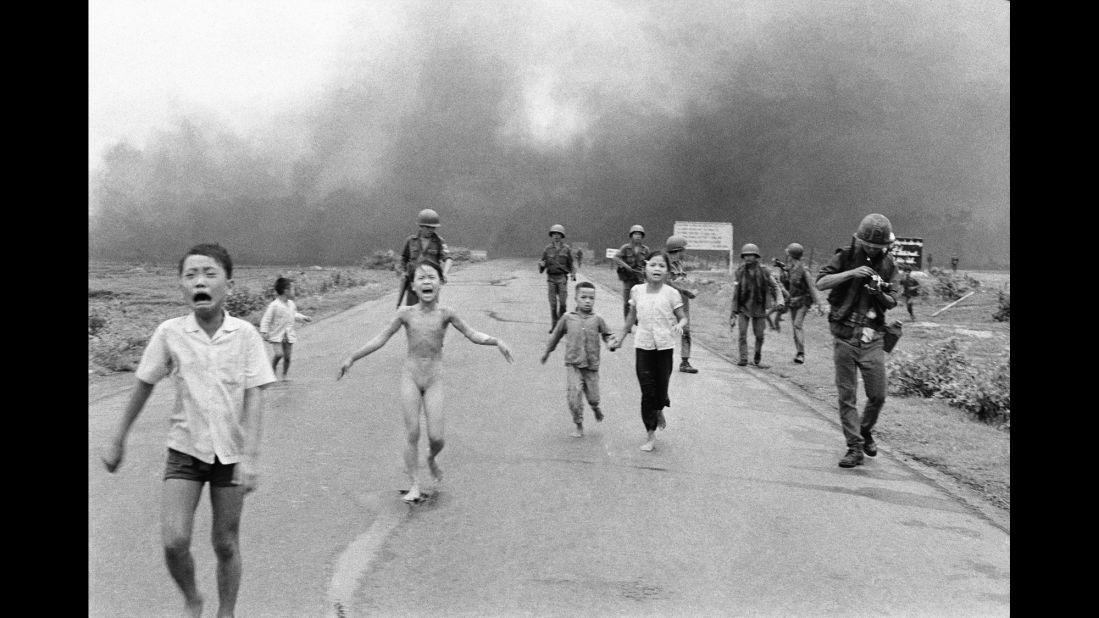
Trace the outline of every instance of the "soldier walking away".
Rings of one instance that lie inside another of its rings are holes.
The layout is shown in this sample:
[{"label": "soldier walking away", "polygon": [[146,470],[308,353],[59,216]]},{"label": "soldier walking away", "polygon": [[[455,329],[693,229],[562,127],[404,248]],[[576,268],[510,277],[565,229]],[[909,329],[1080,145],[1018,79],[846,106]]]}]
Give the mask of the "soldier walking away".
[{"label": "soldier walking away", "polygon": [[756,244],[748,243],[743,246],[740,256],[742,261],[734,273],[734,286],[730,319],[730,327],[738,326],[738,345],[739,359],[738,366],[747,366],[748,353],[747,332],[750,324],[755,336],[755,350],[753,362],[757,367],[764,368],[769,367],[762,364],[762,347],[764,340],[766,317],[772,306],[783,304],[779,283],[768,270],[759,264],[760,254]]},{"label": "soldier walking away", "polygon": [[567,286],[569,278],[575,282],[575,270],[570,246],[564,242],[565,230],[562,225],[556,224],[550,227],[549,235],[552,241],[544,250],[539,265],[539,273],[546,272],[549,305],[550,305],[551,320],[548,332],[552,333],[560,317],[567,313]]},{"label": "soldier walking away", "polygon": [[632,286],[645,283],[645,263],[651,253],[648,246],[642,244],[645,234],[644,228],[640,225],[633,225],[629,231],[630,242],[622,245],[612,259],[616,266],[617,275],[622,284],[623,316],[627,318],[629,311],[629,303]]},{"label": "soldier walking away", "polygon": [[786,249],[786,254],[788,258],[785,269],[785,284],[788,291],[788,303],[791,323],[796,351],[794,362],[799,364],[804,363],[804,320],[811,306],[815,306],[819,314],[823,315],[818,294],[801,259],[804,252],[803,246],[798,243],[791,243]]},{"label": "soldier walking away", "polygon": [[441,221],[437,212],[431,209],[422,209],[416,218],[420,230],[406,239],[401,255],[401,263],[398,271],[403,280],[397,303],[399,308],[403,295],[406,305],[416,305],[420,300],[411,285],[416,268],[423,263],[432,263],[440,268],[442,284],[447,283],[447,274],[452,266],[452,262],[446,242],[436,233]]},{"label": "soldier walking away", "polygon": [[915,321],[914,310],[914,299],[920,295],[920,282],[912,276],[912,269],[908,265],[900,267],[904,274],[900,282],[902,287],[907,311],[910,316],[910,321]]},{"label": "soldier walking away", "polygon": [[684,253],[687,243],[686,239],[681,236],[671,235],[665,243],[665,251],[670,259],[668,275],[668,285],[681,293],[683,302],[683,311],[688,319],[681,336],[681,362],[679,366],[679,371],[687,373],[698,373],[697,369],[690,365],[691,342],[689,300],[695,298],[698,290],[689,288],[691,282],[685,270],[684,261]]},{"label": "soldier walking away", "polygon": [[[817,279],[818,290],[829,290],[828,301],[830,308],[828,319],[834,347],[833,357],[840,418],[848,451],[838,464],[842,468],[851,468],[863,464],[863,455],[876,457],[877,449],[872,432],[886,399],[887,383],[883,337],[886,329],[885,312],[898,304],[897,270],[892,258],[887,253],[892,232],[890,221],[884,215],[872,213],[862,219],[848,247],[820,269]],[[863,379],[867,401],[860,419],[857,406],[857,384],[860,371]]]},{"label": "soldier walking away", "polygon": [[772,258],[772,265],[775,272],[775,276],[780,285],[779,290],[782,295],[784,303],[775,305],[768,313],[766,317],[768,325],[771,329],[777,332],[781,332],[781,327],[782,315],[787,312],[789,301],[789,279],[787,271],[787,264],[776,258]]},{"label": "soldier walking away", "polygon": [[959,258],[956,256],[952,256],[951,259],[951,267],[953,272],[956,272],[959,262]]}]

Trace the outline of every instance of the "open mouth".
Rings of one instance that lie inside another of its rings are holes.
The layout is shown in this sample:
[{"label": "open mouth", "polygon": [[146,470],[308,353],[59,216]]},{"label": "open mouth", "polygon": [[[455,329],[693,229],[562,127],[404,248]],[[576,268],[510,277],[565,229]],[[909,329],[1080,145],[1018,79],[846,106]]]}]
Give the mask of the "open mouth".
[{"label": "open mouth", "polygon": [[204,292],[198,292],[193,296],[192,300],[197,303],[202,302],[208,302],[212,301],[212,297],[208,294]]}]

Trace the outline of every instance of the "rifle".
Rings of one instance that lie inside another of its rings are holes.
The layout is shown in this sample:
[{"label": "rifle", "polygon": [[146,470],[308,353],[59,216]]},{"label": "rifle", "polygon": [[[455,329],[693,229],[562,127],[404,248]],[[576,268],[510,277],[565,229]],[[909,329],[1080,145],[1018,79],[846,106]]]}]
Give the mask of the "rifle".
[{"label": "rifle", "polygon": [[410,287],[409,277],[406,272],[401,274],[402,282],[401,287],[397,299],[397,310],[401,307],[402,303],[407,291],[409,291]]}]

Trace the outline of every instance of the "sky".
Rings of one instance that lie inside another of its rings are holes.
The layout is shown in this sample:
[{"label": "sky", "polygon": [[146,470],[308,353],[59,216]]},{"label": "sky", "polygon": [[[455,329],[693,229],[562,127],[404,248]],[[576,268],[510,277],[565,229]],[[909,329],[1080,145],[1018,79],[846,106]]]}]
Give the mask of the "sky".
[{"label": "sky", "polygon": [[[106,154],[123,143],[141,156],[125,159],[136,205],[155,213],[166,186],[150,162],[154,155],[175,162],[194,156],[208,163],[205,172],[175,172],[175,207],[202,199],[234,213],[250,200],[291,199],[299,211],[323,213],[331,222],[307,233],[329,235],[357,213],[378,224],[346,242],[399,245],[419,208],[435,207],[463,245],[517,254],[540,248],[549,224],[565,224],[572,240],[613,247],[632,223],[645,223],[662,242],[674,220],[733,221],[738,242],[755,240],[776,246],[793,236],[822,247],[844,242],[865,212],[883,212],[909,235],[923,234],[940,249],[1008,260],[1009,189],[1009,6],[1005,0],[945,0],[933,3],[858,0],[692,1],[535,0],[513,1],[241,1],[91,0],[89,4],[89,120],[90,234],[96,236],[96,213],[115,207],[95,189],[117,181],[124,164]],[[240,189],[259,178],[280,187],[261,194]],[[307,251],[315,239],[287,251]]]}]

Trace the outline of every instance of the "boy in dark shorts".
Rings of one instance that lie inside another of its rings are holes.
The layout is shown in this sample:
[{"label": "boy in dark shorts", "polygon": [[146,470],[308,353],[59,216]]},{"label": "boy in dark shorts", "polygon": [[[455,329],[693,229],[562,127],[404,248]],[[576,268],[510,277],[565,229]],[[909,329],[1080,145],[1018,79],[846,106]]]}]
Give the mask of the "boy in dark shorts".
[{"label": "boy in dark shorts", "polygon": [[160,323],[149,340],[135,375],[138,382],[116,431],[100,455],[107,470],[114,473],[122,462],[126,437],[159,380],[170,376],[177,393],[170,419],[167,466],[164,478],[161,530],[168,570],[183,594],[187,615],[201,617],[204,600],[197,589],[190,547],[194,517],[204,484],[209,482],[212,511],[212,540],[218,564],[219,617],[233,616],[241,578],[239,528],[244,496],[258,487],[257,468],[263,406],[262,388],[276,380],[261,337],[251,323],[228,315],[223,306],[232,286],[232,261],[227,251],[217,243],[192,246],[179,263],[180,289],[192,313]]},{"label": "boy in dark shorts", "polygon": [[496,346],[508,362],[513,362],[509,348],[503,341],[472,329],[451,308],[438,305],[439,292],[442,284],[442,271],[436,263],[424,262],[415,269],[411,288],[419,299],[416,305],[401,308],[385,329],[344,360],[337,375],[337,380],[343,377],[355,362],[381,348],[402,326],[406,329],[408,349],[402,368],[400,382],[401,399],[407,434],[407,446],[405,456],[406,471],[411,479],[411,486],[402,499],[408,502],[417,502],[422,496],[419,480],[419,463],[420,409],[424,410],[428,434],[429,452],[426,461],[435,483],[441,482],[442,474],[435,460],[444,445],[444,396],[442,376],[442,352],[447,326],[452,325],[475,344]]},{"label": "boy in dark shorts", "polygon": [[576,310],[560,317],[540,361],[543,365],[562,337],[566,337],[565,363],[567,371],[567,400],[575,427],[572,437],[583,437],[583,398],[585,394],[597,422],[603,421],[603,414],[600,408],[599,377],[600,339],[611,345],[616,341],[609,327],[602,317],[592,312],[597,289],[591,282],[583,281],[575,285]]}]

